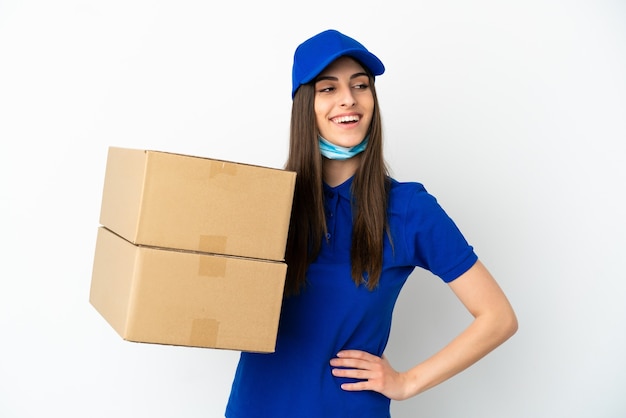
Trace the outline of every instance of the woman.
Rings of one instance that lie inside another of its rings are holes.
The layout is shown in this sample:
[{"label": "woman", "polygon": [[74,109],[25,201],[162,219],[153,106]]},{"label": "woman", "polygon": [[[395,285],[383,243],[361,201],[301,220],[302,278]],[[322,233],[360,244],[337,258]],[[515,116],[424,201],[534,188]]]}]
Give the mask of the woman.
[{"label": "woman", "polygon": [[[290,150],[286,168],[297,172],[297,182],[286,254],[288,269],[286,289],[275,354],[242,353],[226,412],[227,418],[388,418],[391,401],[410,398],[444,381],[470,366],[514,334],[517,328],[516,317],[506,297],[453,222],[420,183],[400,183],[389,177],[383,158],[381,120],[374,82],[385,70],[382,62],[357,41],[334,30],[327,30],[309,39],[298,47],[294,55]],[[415,267],[428,269],[445,281],[475,318],[469,327],[433,356],[404,372],[394,370],[384,354],[390,331],[393,308],[401,288]]]}]

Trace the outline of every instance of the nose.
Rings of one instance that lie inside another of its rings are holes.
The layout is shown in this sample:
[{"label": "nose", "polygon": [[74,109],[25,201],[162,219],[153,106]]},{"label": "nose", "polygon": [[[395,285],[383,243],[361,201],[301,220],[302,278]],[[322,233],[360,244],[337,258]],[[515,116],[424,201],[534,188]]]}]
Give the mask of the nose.
[{"label": "nose", "polygon": [[351,107],[355,105],[356,104],[356,100],[351,89],[349,88],[344,88],[340,97],[340,106],[345,107]]}]

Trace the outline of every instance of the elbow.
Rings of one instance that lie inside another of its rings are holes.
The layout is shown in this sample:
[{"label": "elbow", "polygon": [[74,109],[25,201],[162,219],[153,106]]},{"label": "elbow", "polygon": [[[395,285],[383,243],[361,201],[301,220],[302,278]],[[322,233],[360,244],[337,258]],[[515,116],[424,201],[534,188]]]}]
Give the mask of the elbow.
[{"label": "elbow", "polygon": [[514,312],[510,306],[507,306],[502,309],[493,311],[485,318],[487,326],[489,330],[488,332],[489,338],[494,348],[505,342],[517,332],[519,326],[517,318]]},{"label": "elbow", "polygon": [[518,331],[519,325],[517,317],[511,308],[508,312],[501,316],[500,325],[500,334],[502,341],[506,341],[510,338]]}]

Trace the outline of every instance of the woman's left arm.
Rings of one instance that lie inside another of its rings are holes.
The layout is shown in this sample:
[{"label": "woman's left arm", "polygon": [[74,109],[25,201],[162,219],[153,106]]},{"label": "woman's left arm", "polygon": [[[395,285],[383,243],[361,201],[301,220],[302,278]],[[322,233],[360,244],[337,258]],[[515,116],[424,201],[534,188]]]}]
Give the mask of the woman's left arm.
[{"label": "woman's left arm", "polygon": [[385,356],[380,357],[358,350],[346,350],[338,353],[337,358],[331,360],[331,366],[340,368],[333,369],[333,375],[361,379],[358,383],[345,383],[342,388],[349,391],[372,390],[379,392],[392,399],[399,400],[410,398],[431,388],[459,373],[478,361],[513,335],[517,330],[518,325],[516,316],[507,298],[493,277],[481,262],[477,261],[469,270],[449,284],[451,289],[474,317],[472,323],[446,346],[428,359],[405,372],[397,372],[390,365]]}]

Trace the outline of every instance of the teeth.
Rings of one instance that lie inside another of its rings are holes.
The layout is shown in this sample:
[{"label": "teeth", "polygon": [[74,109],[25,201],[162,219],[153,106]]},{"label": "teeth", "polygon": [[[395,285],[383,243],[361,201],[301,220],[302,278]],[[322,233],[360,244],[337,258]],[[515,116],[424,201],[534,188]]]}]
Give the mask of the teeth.
[{"label": "teeth", "polygon": [[335,118],[332,120],[336,123],[355,122],[359,120],[359,117],[355,115],[351,115],[353,116],[344,116]]}]

